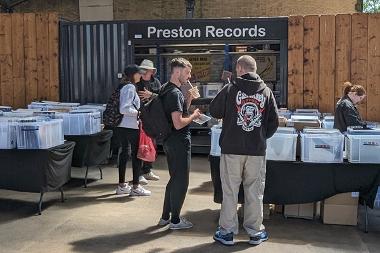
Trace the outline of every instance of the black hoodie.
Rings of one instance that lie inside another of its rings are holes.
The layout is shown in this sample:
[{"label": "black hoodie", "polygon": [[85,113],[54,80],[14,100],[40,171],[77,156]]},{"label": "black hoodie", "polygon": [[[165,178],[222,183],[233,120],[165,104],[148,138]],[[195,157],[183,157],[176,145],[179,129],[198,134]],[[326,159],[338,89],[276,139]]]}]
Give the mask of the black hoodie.
[{"label": "black hoodie", "polygon": [[210,113],[214,118],[223,119],[223,126],[220,138],[221,153],[226,154],[264,156],[266,152],[266,140],[272,136],[276,131],[278,127],[278,113],[276,103],[272,92],[258,75],[253,73],[249,73],[237,78],[236,83],[226,85],[217,95],[212,101],[210,105]]}]

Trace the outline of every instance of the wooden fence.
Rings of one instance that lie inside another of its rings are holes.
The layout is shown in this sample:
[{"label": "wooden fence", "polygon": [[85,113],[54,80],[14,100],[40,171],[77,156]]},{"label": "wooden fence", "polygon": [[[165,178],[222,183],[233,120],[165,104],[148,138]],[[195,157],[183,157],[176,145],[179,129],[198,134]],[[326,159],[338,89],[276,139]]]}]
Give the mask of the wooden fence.
[{"label": "wooden fence", "polygon": [[289,16],[288,77],[288,107],[292,109],[299,108],[319,108],[321,112],[334,112],[336,102],[342,96],[343,84],[346,80],[364,86],[367,91],[367,98],[359,107],[361,116],[367,120],[380,121],[380,14],[343,14],[334,16]]},{"label": "wooden fence", "polygon": [[24,107],[33,100],[38,99],[53,100],[58,101],[59,97],[59,71],[58,38],[58,15],[55,13],[37,13],[39,14],[30,13],[26,14],[18,13],[12,14],[0,14],[0,105],[9,105],[17,108]]}]

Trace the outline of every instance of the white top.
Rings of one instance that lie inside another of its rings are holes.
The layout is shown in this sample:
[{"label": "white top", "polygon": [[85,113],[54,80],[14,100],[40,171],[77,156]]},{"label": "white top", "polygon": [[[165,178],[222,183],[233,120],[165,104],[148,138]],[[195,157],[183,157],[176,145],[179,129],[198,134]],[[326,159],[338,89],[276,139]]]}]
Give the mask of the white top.
[{"label": "white top", "polygon": [[120,105],[119,109],[121,114],[123,114],[123,118],[121,122],[118,127],[121,127],[135,129],[139,129],[137,115],[138,117],[138,110],[136,110],[140,108],[140,99],[136,91],[135,87],[132,83],[128,83],[121,89],[120,94]]}]

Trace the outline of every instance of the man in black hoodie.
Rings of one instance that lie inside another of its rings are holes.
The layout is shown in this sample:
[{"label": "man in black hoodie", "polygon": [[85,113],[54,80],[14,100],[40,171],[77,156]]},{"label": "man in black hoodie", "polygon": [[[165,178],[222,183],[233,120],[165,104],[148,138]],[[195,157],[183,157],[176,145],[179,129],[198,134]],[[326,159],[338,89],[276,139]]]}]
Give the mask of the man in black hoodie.
[{"label": "man in black hoodie", "polygon": [[223,200],[221,209],[218,229],[213,238],[225,245],[233,245],[233,235],[238,233],[238,221],[237,210],[239,186],[243,182],[245,195],[244,212],[244,227],[250,237],[249,244],[257,245],[269,238],[262,223],[263,219],[263,197],[265,185],[266,163],[265,157],[266,151],[266,140],[274,134],[278,127],[278,115],[276,103],[273,94],[256,72],[256,61],[251,56],[243,55],[237,60],[236,67],[237,78],[235,83],[226,85],[213,100],[210,105],[210,112],[213,117],[223,120],[223,126],[219,142],[221,147],[220,174],[223,192]]}]

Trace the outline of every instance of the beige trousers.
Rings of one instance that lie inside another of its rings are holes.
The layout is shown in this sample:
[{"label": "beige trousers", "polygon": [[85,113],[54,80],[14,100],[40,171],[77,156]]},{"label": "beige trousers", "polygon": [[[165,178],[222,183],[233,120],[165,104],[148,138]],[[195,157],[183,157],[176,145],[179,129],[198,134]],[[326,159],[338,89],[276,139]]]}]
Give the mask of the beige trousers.
[{"label": "beige trousers", "polygon": [[232,232],[238,235],[238,227],[239,229],[237,210],[239,188],[242,181],[243,182],[245,199],[244,202],[244,220],[243,225],[248,234],[252,236],[265,228],[262,223],[263,219],[263,197],[265,185],[266,163],[264,156],[254,156],[240,155],[222,154],[220,161],[220,175],[223,193],[223,200],[221,208],[219,223],[221,231],[224,234]]}]

